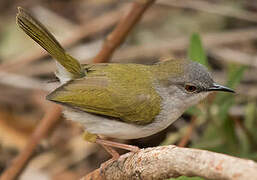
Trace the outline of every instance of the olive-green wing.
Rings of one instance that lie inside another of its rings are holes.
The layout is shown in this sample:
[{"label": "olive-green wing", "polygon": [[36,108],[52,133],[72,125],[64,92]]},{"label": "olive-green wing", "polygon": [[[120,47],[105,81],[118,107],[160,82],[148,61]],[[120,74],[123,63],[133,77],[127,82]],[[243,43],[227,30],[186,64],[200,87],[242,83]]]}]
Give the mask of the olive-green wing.
[{"label": "olive-green wing", "polygon": [[160,111],[160,97],[149,83],[150,79],[149,80],[148,72],[144,70],[140,70],[137,65],[114,65],[95,65],[96,68],[90,68],[87,76],[79,79],[73,80],[61,86],[47,96],[47,99],[87,112],[111,117],[118,118],[123,121],[139,124],[146,124],[152,122],[157,114],[158,115]]}]

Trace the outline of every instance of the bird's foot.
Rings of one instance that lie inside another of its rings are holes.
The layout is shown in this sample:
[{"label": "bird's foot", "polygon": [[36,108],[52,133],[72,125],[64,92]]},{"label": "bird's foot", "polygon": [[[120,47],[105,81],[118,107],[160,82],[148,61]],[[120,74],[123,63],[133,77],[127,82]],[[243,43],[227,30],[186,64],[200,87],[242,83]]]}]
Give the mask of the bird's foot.
[{"label": "bird's foot", "polygon": [[104,173],[104,171],[108,165],[119,159],[120,156],[118,152],[111,147],[103,145],[102,146],[112,157],[112,158],[101,164],[100,168],[100,172],[103,173]]},{"label": "bird's foot", "polygon": [[90,132],[85,131],[83,135],[83,139],[89,142],[96,143],[102,146],[112,157],[111,159],[101,164],[100,170],[101,174],[104,174],[104,172],[108,165],[112,163],[117,160],[120,156],[118,152],[114,149],[112,147],[123,149],[130,151],[135,153],[139,151],[141,149],[136,146],[129,145],[121,143],[111,141],[103,139],[102,139],[98,136],[94,134],[88,133]]},{"label": "bird's foot", "polygon": [[[111,147],[122,149],[123,149],[133,152],[137,152],[141,149],[136,146],[130,145],[129,145],[121,143],[111,141],[103,139],[98,136],[94,134],[92,134],[86,131],[84,131],[83,135],[83,139],[89,142],[94,143],[101,144],[99,145]],[[107,149],[105,148],[107,151],[108,152],[110,153]],[[115,152],[117,151],[113,150],[111,151],[115,151]]]},{"label": "bird's foot", "polygon": [[106,146],[118,148],[127,150],[135,153],[139,151],[141,149],[136,146],[130,145],[129,145],[121,143],[110,141],[109,140],[101,139],[98,137],[97,137],[95,142],[98,144],[104,145]]}]

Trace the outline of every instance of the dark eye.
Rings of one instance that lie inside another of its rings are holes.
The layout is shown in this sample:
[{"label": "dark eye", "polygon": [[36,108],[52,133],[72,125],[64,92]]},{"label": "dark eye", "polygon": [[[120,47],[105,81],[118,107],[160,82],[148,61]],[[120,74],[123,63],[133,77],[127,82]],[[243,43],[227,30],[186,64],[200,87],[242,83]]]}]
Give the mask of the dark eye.
[{"label": "dark eye", "polygon": [[185,88],[186,91],[191,93],[196,91],[197,90],[196,86],[187,84],[186,83]]}]

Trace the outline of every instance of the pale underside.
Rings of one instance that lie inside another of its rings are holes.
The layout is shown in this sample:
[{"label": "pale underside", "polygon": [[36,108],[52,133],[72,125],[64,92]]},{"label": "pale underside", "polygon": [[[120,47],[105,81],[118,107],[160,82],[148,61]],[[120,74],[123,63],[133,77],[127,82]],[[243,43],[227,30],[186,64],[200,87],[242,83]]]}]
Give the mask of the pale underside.
[{"label": "pale underside", "polygon": [[[163,99],[161,106],[162,107],[161,111],[155,118],[151,123],[143,125],[139,125],[120,121],[114,118],[107,118],[99,116],[89,113],[78,111],[74,111],[74,109],[66,108],[64,112],[66,118],[80,123],[87,131],[93,134],[103,135],[107,137],[122,139],[136,139],[146,137],[157,133],[161,131],[166,128],[181,116],[186,109],[188,107],[196,103],[208,95],[208,93],[203,93],[193,96],[186,101],[181,103],[180,99],[174,97],[170,94],[168,89],[159,87],[157,87],[157,90],[161,95]],[[172,87],[171,91],[176,91],[176,87]]]},{"label": "pale underside", "polygon": [[[133,65],[119,70],[120,66],[109,74],[108,65],[92,65],[89,72],[85,78],[71,81],[73,83],[67,83],[63,85],[48,96],[48,99],[58,102],[66,106],[64,113],[68,120],[69,119],[78,122],[85,127],[88,132],[114,138],[125,139],[134,139],[149,136],[158,132],[166,128],[173,122],[178,119],[181,114],[186,110],[186,108],[196,103],[207,95],[207,93],[197,95],[187,99],[185,103],[176,97],[180,97],[177,93],[181,93],[176,86],[168,87],[163,87],[153,83],[149,91],[148,84],[148,80],[152,81],[151,77],[147,69],[145,69],[139,73],[130,70],[128,75],[126,68],[141,70],[132,66],[139,66],[137,65]],[[110,86],[120,86],[115,90],[108,88]],[[110,94],[102,94],[107,92]],[[154,98],[150,98],[151,94]],[[143,77],[150,77],[145,79]],[[139,77],[144,79],[139,79]]]}]

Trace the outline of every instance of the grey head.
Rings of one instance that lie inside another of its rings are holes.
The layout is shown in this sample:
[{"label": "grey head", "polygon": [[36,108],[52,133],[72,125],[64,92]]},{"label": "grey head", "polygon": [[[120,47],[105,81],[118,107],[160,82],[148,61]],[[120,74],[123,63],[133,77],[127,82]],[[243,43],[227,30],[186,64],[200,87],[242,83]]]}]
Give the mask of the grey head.
[{"label": "grey head", "polygon": [[[165,79],[165,83],[162,83],[168,93],[168,96],[172,98],[174,102],[174,105],[178,108],[184,109],[193,105],[197,103],[204,98],[210,93],[215,91],[234,92],[232,89],[220,85],[215,82],[208,71],[207,68],[200,64],[189,60],[180,60],[179,64],[176,59],[174,64],[172,59],[170,62],[166,62],[166,67],[170,65],[172,66],[176,65],[175,73],[171,72]],[[168,68],[173,70],[175,68]]]},{"label": "grey head", "polygon": [[199,93],[204,92],[219,91],[230,92],[234,93],[235,92],[231,89],[221,85],[215,83],[210,74],[208,71],[208,69],[202,65],[196,62],[191,61],[187,61],[189,62],[185,64],[184,69],[184,76],[181,77],[184,79],[181,79],[184,84],[184,89],[185,89],[187,93]]}]

